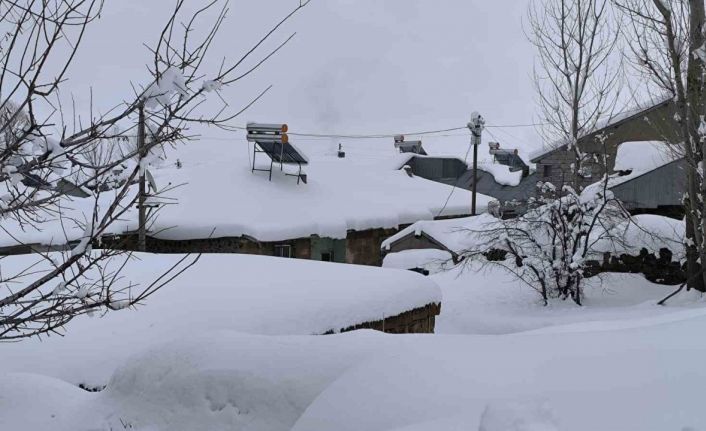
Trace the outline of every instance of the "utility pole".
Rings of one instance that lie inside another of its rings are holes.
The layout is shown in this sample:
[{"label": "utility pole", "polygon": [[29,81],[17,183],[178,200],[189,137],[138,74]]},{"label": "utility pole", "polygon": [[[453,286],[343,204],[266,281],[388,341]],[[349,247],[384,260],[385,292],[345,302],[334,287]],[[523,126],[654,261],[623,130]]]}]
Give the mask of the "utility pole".
[{"label": "utility pole", "polygon": [[477,179],[477,170],[478,148],[481,143],[482,132],[484,127],[485,122],[482,116],[477,112],[473,112],[471,116],[471,122],[468,123],[468,127],[471,132],[471,143],[473,146],[473,174],[472,197],[471,215],[476,216]]},{"label": "utility pole", "polygon": [[138,251],[145,252],[147,248],[146,245],[146,185],[145,168],[142,164],[146,154],[146,137],[145,118],[144,103],[141,103],[138,108],[139,110],[138,135],[137,140],[139,160],[139,185],[138,208],[138,216],[139,220],[138,231]]}]

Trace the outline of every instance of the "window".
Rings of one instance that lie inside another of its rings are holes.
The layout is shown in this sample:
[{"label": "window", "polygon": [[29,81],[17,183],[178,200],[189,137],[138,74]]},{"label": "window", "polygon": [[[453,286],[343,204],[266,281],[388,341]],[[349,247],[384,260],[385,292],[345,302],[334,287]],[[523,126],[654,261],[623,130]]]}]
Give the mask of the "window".
[{"label": "window", "polygon": [[278,257],[291,258],[292,256],[292,246],[290,245],[275,245],[274,248],[274,256]]},{"label": "window", "polygon": [[550,165],[543,165],[543,177],[546,178],[551,176],[552,172],[552,166]]}]

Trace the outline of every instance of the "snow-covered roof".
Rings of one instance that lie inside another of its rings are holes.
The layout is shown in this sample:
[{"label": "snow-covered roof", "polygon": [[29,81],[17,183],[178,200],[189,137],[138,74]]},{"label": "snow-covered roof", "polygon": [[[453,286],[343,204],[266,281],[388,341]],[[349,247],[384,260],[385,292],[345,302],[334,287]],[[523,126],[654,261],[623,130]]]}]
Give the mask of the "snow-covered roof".
[{"label": "snow-covered roof", "polygon": [[[667,249],[673,252],[673,261],[682,261],[686,256],[684,245],[685,222],[662,216],[649,214],[641,214],[633,217],[616,228],[616,235],[620,235],[621,241],[611,241],[606,238],[598,240],[593,246],[594,251],[602,253],[609,252],[615,255],[627,254],[636,255],[644,248],[650,253],[659,256],[660,249]],[[596,235],[602,234],[597,231]]]},{"label": "snow-covered roof", "polygon": [[[494,161],[492,155],[484,154],[479,154],[478,165],[478,170],[491,174],[497,183],[504,186],[517,186],[522,181],[523,170],[511,171],[509,166],[498,163]],[[469,170],[472,168],[472,161],[467,161],[460,157],[449,154],[433,155],[424,155],[407,153],[400,156],[398,160],[399,167],[401,168],[408,164],[410,160],[414,158],[441,159],[450,159],[457,160],[465,164]]]},{"label": "snow-covered roof", "polygon": [[626,174],[611,179],[608,187],[614,187],[632,180],[673,162],[681,158],[678,150],[672,147],[668,143],[659,141],[636,141],[623,143],[618,146],[614,170],[617,171],[626,172]]},{"label": "snow-covered roof", "polygon": [[[604,118],[598,121],[592,130],[583,134],[579,139],[588,136],[597,131],[614,126],[620,123],[642,115],[671,101],[673,97],[667,95],[637,103],[632,107],[616,114]],[[529,156],[531,162],[535,163],[540,159],[553,152],[565,146],[567,142],[560,140],[551,143],[544,147],[531,152]]]},{"label": "snow-covered roof", "polygon": [[[346,158],[339,158],[325,148],[315,146],[303,147],[311,162],[306,167],[308,184],[298,184],[295,178],[283,174],[276,165],[270,182],[267,172],[251,172],[252,147],[241,141],[197,141],[174,150],[163,167],[151,169],[159,188],[179,185],[164,195],[178,204],[164,206],[151,230],[154,237],[170,240],[248,236],[261,241],[277,241],[317,235],[334,238],[345,238],[349,230],[364,230],[378,228],[389,228],[442,216],[464,215],[470,212],[471,192],[409,175],[399,169],[400,161],[406,157],[386,148],[364,153],[349,150]],[[11,226],[4,221],[3,225],[13,236],[0,231],[0,246],[11,246],[20,243],[63,243],[81,238],[84,229],[75,229],[70,224],[44,223],[41,232],[30,229],[24,232],[17,226]],[[63,215],[82,219],[84,213],[89,213],[93,201],[89,199],[74,199]],[[116,234],[137,230],[137,218],[132,210],[110,228]],[[478,207],[482,212],[491,198],[479,194]],[[181,169],[174,166],[175,159],[181,160]]]},{"label": "snow-covered roof", "polygon": [[498,219],[487,213],[476,216],[444,220],[428,221],[422,221],[415,223],[396,234],[386,239],[381,246],[383,250],[389,250],[394,243],[410,235],[420,236],[423,233],[431,237],[453,253],[458,253],[473,247],[476,243],[478,239],[474,232],[487,230],[490,225],[496,223]]}]

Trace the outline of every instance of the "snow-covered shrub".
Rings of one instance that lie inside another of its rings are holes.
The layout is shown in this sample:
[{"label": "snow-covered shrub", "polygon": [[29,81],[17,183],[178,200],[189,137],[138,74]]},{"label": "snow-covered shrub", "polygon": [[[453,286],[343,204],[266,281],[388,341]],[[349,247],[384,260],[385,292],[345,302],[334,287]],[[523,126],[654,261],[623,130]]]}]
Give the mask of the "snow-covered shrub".
[{"label": "snow-covered shrub", "polygon": [[463,257],[482,258],[491,250],[500,250],[506,252],[506,259],[491,262],[507,269],[538,292],[546,305],[551,298],[570,299],[581,306],[582,300],[582,284],[587,259],[594,253],[594,245],[599,242],[623,240],[618,236],[618,228],[629,220],[629,215],[606,187],[608,182],[604,181],[588,187],[579,194],[570,186],[565,186],[558,190],[551,183],[539,183],[539,195],[529,203],[534,207],[518,219],[500,220],[486,226],[483,231],[476,233],[480,239],[472,250],[466,250]]}]

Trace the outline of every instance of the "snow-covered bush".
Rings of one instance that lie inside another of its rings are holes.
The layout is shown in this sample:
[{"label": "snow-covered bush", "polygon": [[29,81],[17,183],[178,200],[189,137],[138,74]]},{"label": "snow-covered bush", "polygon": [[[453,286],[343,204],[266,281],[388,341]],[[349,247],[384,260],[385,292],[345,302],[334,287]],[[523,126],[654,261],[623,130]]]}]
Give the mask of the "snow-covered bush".
[{"label": "snow-covered bush", "polygon": [[619,227],[630,221],[630,216],[607,188],[607,180],[588,187],[579,194],[568,184],[558,191],[551,183],[540,183],[538,196],[530,201],[534,207],[521,217],[510,220],[500,220],[486,226],[482,232],[475,232],[479,239],[473,249],[464,251],[463,257],[483,259],[489,250],[500,250],[506,252],[506,259],[489,262],[501,266],[510,271],[540,294],[546,305],[551,298],[570,299],[581,306],[582,300],[582,283],[587,260],[594,252],[595,244],[607,241],[622,241],[618,232]]}]

